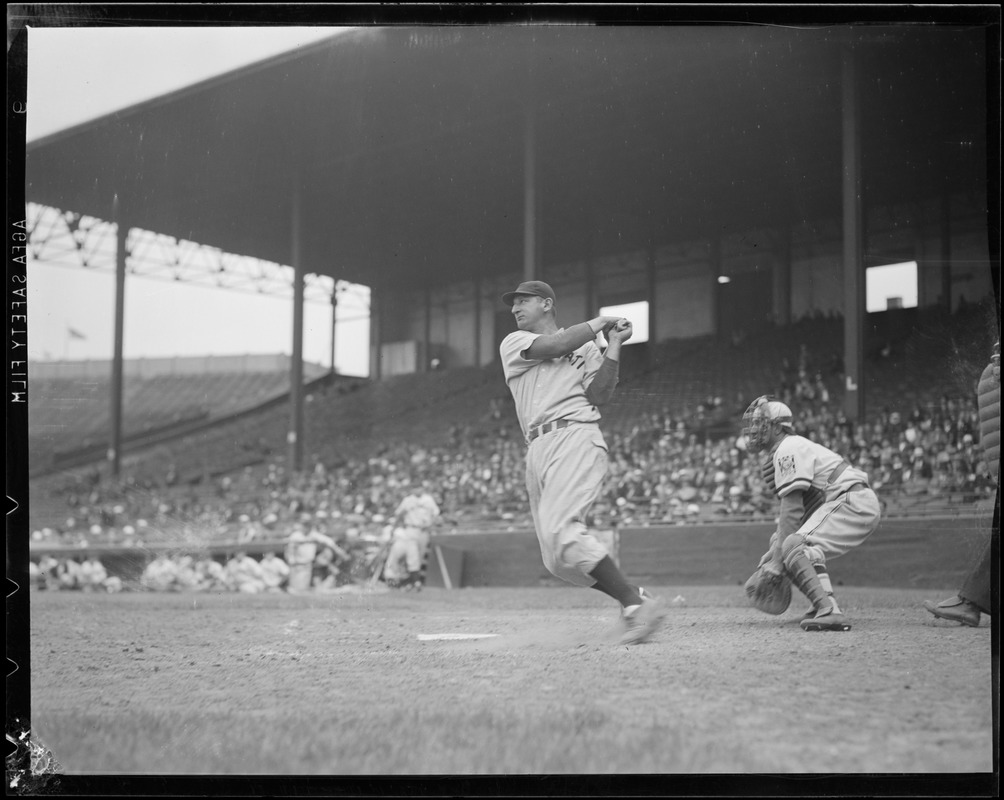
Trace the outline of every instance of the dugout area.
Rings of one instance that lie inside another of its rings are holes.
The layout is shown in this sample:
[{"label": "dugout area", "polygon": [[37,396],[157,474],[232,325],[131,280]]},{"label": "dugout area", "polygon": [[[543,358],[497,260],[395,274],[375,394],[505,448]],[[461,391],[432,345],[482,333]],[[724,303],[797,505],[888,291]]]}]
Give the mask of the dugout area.
[{"label": "dugout area", "polygon": [[[836,586],[946,590],[960,584],[985,545],[992,521],[984,515],[895,519],[885,520],[864,546],[832,562],[831,575]],[[624,572],[642,584],[666,586],[742,586],[767,546],[773,524],[763,522],[634,528],[603,532]],[[451,589],[565,585],[544,569],[537,541],[532,529],[496,533],[433,535],[427,561],[426,586]],[[32,549],[34,557],[47,553],[57,557],[98,556],[110,574],[135,583],[148,562],[162,550],[178,556],[186,552],[178,543],[134,548],[92,546],[88,548],[57,547]],[[206,554],[223,562],[239,549],[256,558],[270,550],[282,553],[284,540],[203,545],[191,554]]]}]

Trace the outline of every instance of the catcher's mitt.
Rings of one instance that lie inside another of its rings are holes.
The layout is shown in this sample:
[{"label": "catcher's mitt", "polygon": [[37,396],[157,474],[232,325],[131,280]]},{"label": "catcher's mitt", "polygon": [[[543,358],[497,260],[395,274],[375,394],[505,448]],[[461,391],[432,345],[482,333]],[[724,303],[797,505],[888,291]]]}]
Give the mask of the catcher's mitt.
[{"label": "catcher's mitt", "polygon": [[744,588],[751,605],[762,612],[773,615],[779,615],[785,612],[790,605],[792,597],[792,584],[787,575],[766,571],[761,567],[756,570],[747,581]]}]

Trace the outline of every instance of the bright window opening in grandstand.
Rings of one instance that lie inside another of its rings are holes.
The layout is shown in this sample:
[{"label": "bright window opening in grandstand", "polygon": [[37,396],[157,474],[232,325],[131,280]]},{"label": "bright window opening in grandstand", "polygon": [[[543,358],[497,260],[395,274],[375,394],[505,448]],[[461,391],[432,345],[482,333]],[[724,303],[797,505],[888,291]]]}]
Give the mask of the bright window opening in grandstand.
[{"label": "bright window opening in grandstand", "polygon": [[632,338],[625,344],[629,345],[647,342],[649,338],[649,301],[639,301],[631,303],[604,307],[600,309],[600,315],[619,316],[627,318],[633,325]]},{"label": "bright window opening in grandstand", "polygon": [[918,304],[917,261],[911,261],[868,268],[866,274],[866,312],[878,312],[896,308],[915,308]]}]

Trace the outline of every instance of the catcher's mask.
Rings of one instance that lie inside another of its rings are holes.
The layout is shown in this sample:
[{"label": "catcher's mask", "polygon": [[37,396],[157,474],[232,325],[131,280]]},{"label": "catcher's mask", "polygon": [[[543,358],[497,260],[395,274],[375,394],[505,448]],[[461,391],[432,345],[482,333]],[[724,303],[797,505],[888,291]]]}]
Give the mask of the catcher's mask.
[{"label": "catcher's mask", "polygon": [[752,453],[756,453],[769,449],[773,439],[773,424],[777,424],[783,429],[790,433],[794,433],[792,410],[785,404],[772,398],[768,395],[763,395],[752,402],[743,415],[743,423],[742,434],[745,440],[747,450]]}]

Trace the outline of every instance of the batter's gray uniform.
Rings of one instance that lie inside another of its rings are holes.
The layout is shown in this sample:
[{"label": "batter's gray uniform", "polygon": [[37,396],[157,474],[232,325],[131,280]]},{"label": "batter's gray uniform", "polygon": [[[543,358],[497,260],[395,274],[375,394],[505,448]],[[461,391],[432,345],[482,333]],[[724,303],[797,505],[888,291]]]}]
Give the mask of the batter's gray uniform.
[{"label": "batter's gray uniform", "polygon": [[528,446],[526,461],[526,483],[531,511],[545,567],[554,575],[572,584],[589,587],[596,582],[589,574],[609,552],[605,546],[587,530],[585,520],[589,509],[601,493],[608,468],[608,448],[598,425],[601,416],[597,408],[586,399],[586,392],[605,357],[591,340],[570,354],[558,358],[538,360],[525,357],[526,351],[540,334],[519,330],[508,335],[499,346],[505,379],[514,399],[517,417]]},{"label": "batter's gray uniform", "polygon": [[868,476],[864,471],[852,466],[836,453],[802,436],[790,434],[782,439],[772,455],[777,495],[782,498],[796,490],[804,491],[811,486],[823,491],[825,499],[821,506],[802,523],[796,533],[804,541],[806,554],[813,565],[825,564],[827,557],[838,557],[863,543],[878,527],[881,514],[880,503],[874,491],[868,485]]}]

